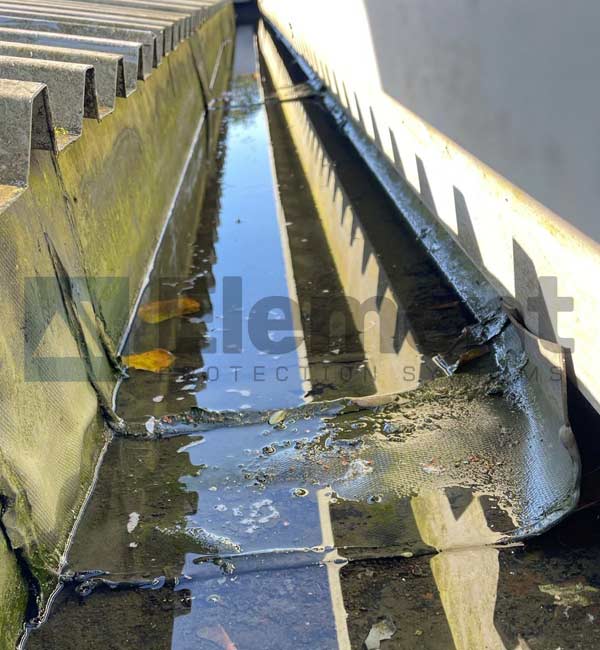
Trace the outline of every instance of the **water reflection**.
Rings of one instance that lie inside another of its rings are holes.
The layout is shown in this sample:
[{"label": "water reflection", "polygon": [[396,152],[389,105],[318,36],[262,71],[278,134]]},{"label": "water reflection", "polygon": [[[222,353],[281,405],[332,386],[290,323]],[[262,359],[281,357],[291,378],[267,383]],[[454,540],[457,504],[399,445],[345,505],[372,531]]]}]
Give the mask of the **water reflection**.
[{"label": "water reflection", "polygon": [[[154,325],[137,319],[128,344],[129,353],[158,347],[169,349],[177,359],[169,374],[155,377],[134,370],[130,381],[126,382],[120,395],[119,408],[126,420],[146,415],[181,411],[193,404],[214,410],[283,407],[298,403],[307,390],[299,359],[302,343],[278,354],[268,354],[268,345],[257,345],[248,324],[251,317],[267,298],[270,307],[282,303],[287,311],[283,316],[287,321],[295,296],[293,279],[281,236],[281,225],[273,195],[273,183],[265,108],[259,104],[260,90],[256,72],[253,28],[242,25],[238,31],[234,69],[242,73],[235,76],[227,97],[229,109],[223,124],[216,174],[209,185],[202,211],[202,221],[194,233],[184,234],[172,247],[169,240],[160,253],[161,261],[178,258],[175,264],[158,264],[151,285],[143,302],[174,299],[182,294],[198,302],[200,307],[196,315]],[[178,277],[169,277],[164,271],[166,265],[179,271]],[[156,407],[151,397],[163,397]],[[180,247],[187,248],[182,258]]]},{"label": "water reflection", "polygon": [[280,73],[276,62],[258,64],[253,28],[240,26],[232,89],[217,104],[226,107],[214,176],[209,183],[200,219],[189,233],[173,232],[167,239],[143,303],[172,300],[184,296],[198,303],[198,312],[153,325],[138,317],[128,343],[129,354],[162,347],[176,356],[170,372],[154,377],[133,368],[119,395],[119,411],[129,421],[179,412],[196,405],[213,410],[281,408],[312,400],[410,390],[439,373],[431,358],[446,351],[471,321],[453,289],[443,281],[423,248],[401,223],[396,211],[318,104],[309,100],[274,103],[275,87],[294,80],[269,78]]}]

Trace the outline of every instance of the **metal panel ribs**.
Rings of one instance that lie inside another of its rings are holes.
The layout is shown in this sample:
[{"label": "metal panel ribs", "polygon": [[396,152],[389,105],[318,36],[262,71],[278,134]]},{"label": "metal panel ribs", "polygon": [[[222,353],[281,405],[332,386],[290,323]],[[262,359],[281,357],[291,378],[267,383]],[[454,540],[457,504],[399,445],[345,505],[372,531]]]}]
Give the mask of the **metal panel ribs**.
[{"label": "metal panel ribs", "polygon": [[27,187],[31,149],[60,150],[81,136],[85,118],[101,120],[115,109],[116,97],[127,97],[136,91],[138,80],[146,80],[152,72],[177,45],[190,36],[226,0],[52,0],[19,0],[0,0],[0,190],[0,198],[7,195],[7,190]]}]

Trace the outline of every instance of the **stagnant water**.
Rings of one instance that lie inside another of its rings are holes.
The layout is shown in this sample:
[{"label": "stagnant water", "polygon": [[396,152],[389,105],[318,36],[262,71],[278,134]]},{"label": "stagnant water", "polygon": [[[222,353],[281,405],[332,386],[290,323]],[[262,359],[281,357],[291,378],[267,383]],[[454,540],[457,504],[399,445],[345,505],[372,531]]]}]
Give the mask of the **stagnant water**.
[{"label": "stagnant water", "polygon": [[[262,28],[260,53],[255,26],[239,26],[231,89],[219,102],[224,114],[217,153],[198,210],[170,224],[124,353],[165,362],[161,372],[131,368],[117,396],[117,410],[131,434],[111,442],[92,498],[69,553],[69,563],[48,620],[30,635],[28,647],[52,650],[130,648],[252,650],[361,648],[502,649],[600,647],[598,582],[599,536],[583,545],[578,531],[597,515],[591,510],[525,547],[498,544],[544,526],[569,496],[572,458],[543,428],[539,409],[529,409],[527,386],[514,399],[515,385],[501,371],[493,343],[466,335],[478,326],[324,108],[321,99],[291,64],[290,83],[282,87],[283,52]],[[459,373],[446,378],[440,368],[439,358],[466,363]],[[347,399],[394,393],[396,397],[369,403]]]}]

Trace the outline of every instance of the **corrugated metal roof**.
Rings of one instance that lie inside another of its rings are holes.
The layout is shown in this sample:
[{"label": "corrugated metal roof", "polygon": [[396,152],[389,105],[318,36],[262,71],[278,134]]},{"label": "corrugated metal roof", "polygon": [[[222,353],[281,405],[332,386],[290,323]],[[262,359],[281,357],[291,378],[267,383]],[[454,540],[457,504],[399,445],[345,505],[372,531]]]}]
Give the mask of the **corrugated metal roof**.
[{"label": "corrugated metal roof", "polygon": [[135,91],[138,79],[146,79],[165,56],[207,19],[224,0],[63,0],[0,0],[0,186],[19,188],[27,186],[31,148],[60,150],[82,134],[84,117],[101,120],[114,109],[116,96],[126,97]]}]

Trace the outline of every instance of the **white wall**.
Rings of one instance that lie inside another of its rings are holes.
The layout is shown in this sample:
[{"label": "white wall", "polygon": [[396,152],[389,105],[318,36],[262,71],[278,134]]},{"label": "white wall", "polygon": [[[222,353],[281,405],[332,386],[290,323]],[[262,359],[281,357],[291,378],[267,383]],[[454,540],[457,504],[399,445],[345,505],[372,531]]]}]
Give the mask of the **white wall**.
[{"label": "white wall", "polygon": [[[561,341],[573,349],[569,361],[571,373],[590,400],[600,407],[600,352],[598,343],[600,262],[600,217],[596,214],[600,193],[600,86],[596,70],[600,55],[600,4],[591,1],[525,0],[260,0],[262,10],[323,79],[347,111],[380,148],[501,293],[517,297],[527,324],[539,336]],[[542,311],[527,300],[538,296],[541,288],[544,299]],[[573,309],[553,293],[573,299]]]}]

